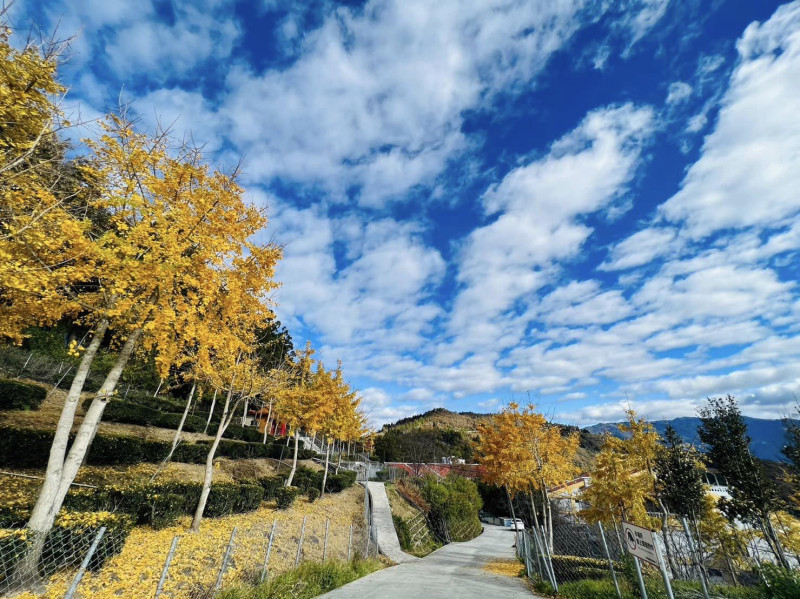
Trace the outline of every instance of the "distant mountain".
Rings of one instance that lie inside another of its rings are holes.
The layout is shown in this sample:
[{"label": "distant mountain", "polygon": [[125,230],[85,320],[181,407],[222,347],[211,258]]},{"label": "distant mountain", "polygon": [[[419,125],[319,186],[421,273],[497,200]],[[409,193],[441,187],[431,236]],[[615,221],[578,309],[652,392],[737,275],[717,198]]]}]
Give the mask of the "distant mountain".
[{"label": "distant mountain", "polygon": [[[751,440],[751,450],[755,456],[763,460],[777,461],[786,461],[781,451],[786,441],[783,422],[779,420],[773,420],[744,417]],[[700,446],[697,429],[700,424],[700,419],[696,417],[682,417],[669,420],[652,421],[652,424],[659,434],[663,434],[667,426],[671,424],[685,442]],[[621,437],[617,423],[601,423],[586,428],[590,433],[600,434],[609,433]]]}]

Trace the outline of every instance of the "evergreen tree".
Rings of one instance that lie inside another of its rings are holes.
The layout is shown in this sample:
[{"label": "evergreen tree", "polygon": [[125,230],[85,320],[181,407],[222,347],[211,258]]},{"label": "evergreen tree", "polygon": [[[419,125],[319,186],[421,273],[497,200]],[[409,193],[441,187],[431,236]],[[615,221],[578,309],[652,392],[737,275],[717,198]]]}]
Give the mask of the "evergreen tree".
[{"label": "evergreen tree", "polygon": [[750,452],[750,438],[747,434],[747,428],[736,400],[730,395],[724,398],[709,398],[705,407],[700,409],[699,414],[701,421],[698,431],[701,441],[708,446],[708,460],[726,476],[732,499],[722,498],[718,507],[729,520],[740,520],[760,529],[775,556],[784,567],[789,566],[769,517],[781,508],[781,503],[776,486],[766,475],[763,467]]},{"label": "evergreen tree", "polygon": [[669,424],[665,431],[662,446],[657,454],[655,462],[656,484],[657,494],[671,513],[696,520],[702,517],[706,509],[705,492],[702,475],[704,468],[698,451],[689,444],[684,443],[673,427]]}]

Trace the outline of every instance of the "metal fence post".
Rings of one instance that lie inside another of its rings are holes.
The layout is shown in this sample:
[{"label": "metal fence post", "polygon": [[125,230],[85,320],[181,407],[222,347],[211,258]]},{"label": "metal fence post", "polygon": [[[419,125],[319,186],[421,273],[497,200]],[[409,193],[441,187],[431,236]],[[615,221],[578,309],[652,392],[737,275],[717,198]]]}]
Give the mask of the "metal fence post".
[{"label": "metal fence post", "polygon": [[701,556],[695,545],[686,517],[682,517],[682,522],[688,543],[690,552],[693,557],[693,561],[695,561],[699,571],[701,585],[703,590],[704,599],[710,599],[706,577],[702,562]]},{"label": "metal fence post", "polygon": [[608,559],[609,567],[617,595],[619,599],[622,599],[621,591],[620,590],[612,560],[608,547],[602,525],[602,523],[598,522],[598,527],[600,534],[600,536],[604,550]]},{"label": "metal fence post", "polygon": [[328,540],[329,528],[330,520],[326,519],[325,529],[325,533],[323,547],[323,559],[322,557],[323,564],[326,560],[327,554]]},{"label": "metal fence post", "polygon": [[99,530],[92,543],[73,581],[63,599],[72,599],[75,592],[84,575],[89,563],[97,548],[99,543],[106,531],[106,527],[102,526]]},{"label": "metal fence post", "polygon": [[263,583],[266,577],[270,557],[273,544],[274,537],[277,525],[277,520],[273,520],[273,523],[269,538],[269,540],[264,562],[262,568],[260,582]]},{"label": "metal fence post", "polygon": [[212,592],[213,595],[219,590],[222,584],[224,575],[233,550],[233,548],[237,531],[237,527],[234,527],[232,531],[230,539],[223,556],[221,567]]},{"label": "metal fence post", "polygon": [[638,557],[632,555],[632,560],[633,559],[641,594],[643,599],[648,599],[647,595],[646,588],[643,577],[640,563]]},{"label": "metal fence post", "polygon": [[299,565],[302,552],[302,548],[307,517],[308,516],[304,516],[301,527],[301,529],[296,557],[295,564],[295,568]]},{"label": "metal fence post", "polygon": [[353,526],[351,523],[349,530],[348,544],[347,551],[347,561],[349,562],[351,560],[352,538]]},{"label": "metal fence post", "polygon": [[163,589],[167,576],[171,561],[172,561],[179,539],[177,534],[173,539],[165,561],[157,587],[154,597],[154,599],[158,599]]},{"label": "metal fence post", "polygon": [[668,599],[674,599],[674,597],[668,572],[659,546],[657,542],[654,544],[655,552],[657,555],[660,570],[663,578]]}]

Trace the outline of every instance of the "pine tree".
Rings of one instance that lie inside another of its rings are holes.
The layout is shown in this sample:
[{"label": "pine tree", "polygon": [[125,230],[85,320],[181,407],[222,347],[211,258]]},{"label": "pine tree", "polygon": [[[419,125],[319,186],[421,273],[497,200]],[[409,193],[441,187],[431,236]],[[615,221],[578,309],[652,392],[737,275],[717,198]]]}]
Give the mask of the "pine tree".
[{"label": "pine tree", "polygon": [[730,521],[740,520],[760,529],[777,559],[784,567],[788,567],[788,562],[769,517],[781,508],[781,502],[776,486],[766,475],[762,465],[750,451],[750,438],[747,434],[747,428],[736,400],[729,395],[724,398],[709,398],[706,405],[700,409],[701,424],[698,428],[699,437],[708,449],[707,455],[711,465],[719,469],[727,479],[731,499],[724,498],[719,501],[719,508]]}]

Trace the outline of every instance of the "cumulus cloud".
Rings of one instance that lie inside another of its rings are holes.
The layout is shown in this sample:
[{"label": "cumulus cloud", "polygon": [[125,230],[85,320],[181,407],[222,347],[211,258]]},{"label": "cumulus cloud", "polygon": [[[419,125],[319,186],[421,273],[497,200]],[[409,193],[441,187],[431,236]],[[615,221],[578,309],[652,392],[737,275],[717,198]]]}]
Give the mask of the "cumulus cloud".
[{"label": "cumulus cloud", "polygon": [[683,181],[680,191],[661,206],[661,213],[667,219],[685,223],[687,232],[697,238],[722,229],[756,226],[771,227],[800,212],[796,189],[800,188],[800,171],[796,167],[796,157],[800,155],[800,121],[795,117],[800,109],[800,37],[796,34],[800,23],[800,2],[781,6],[767,22],[750,24],[737,45],[740,57],[723,100],[715,129],[705,138],[700,159],[692,165]]}]

